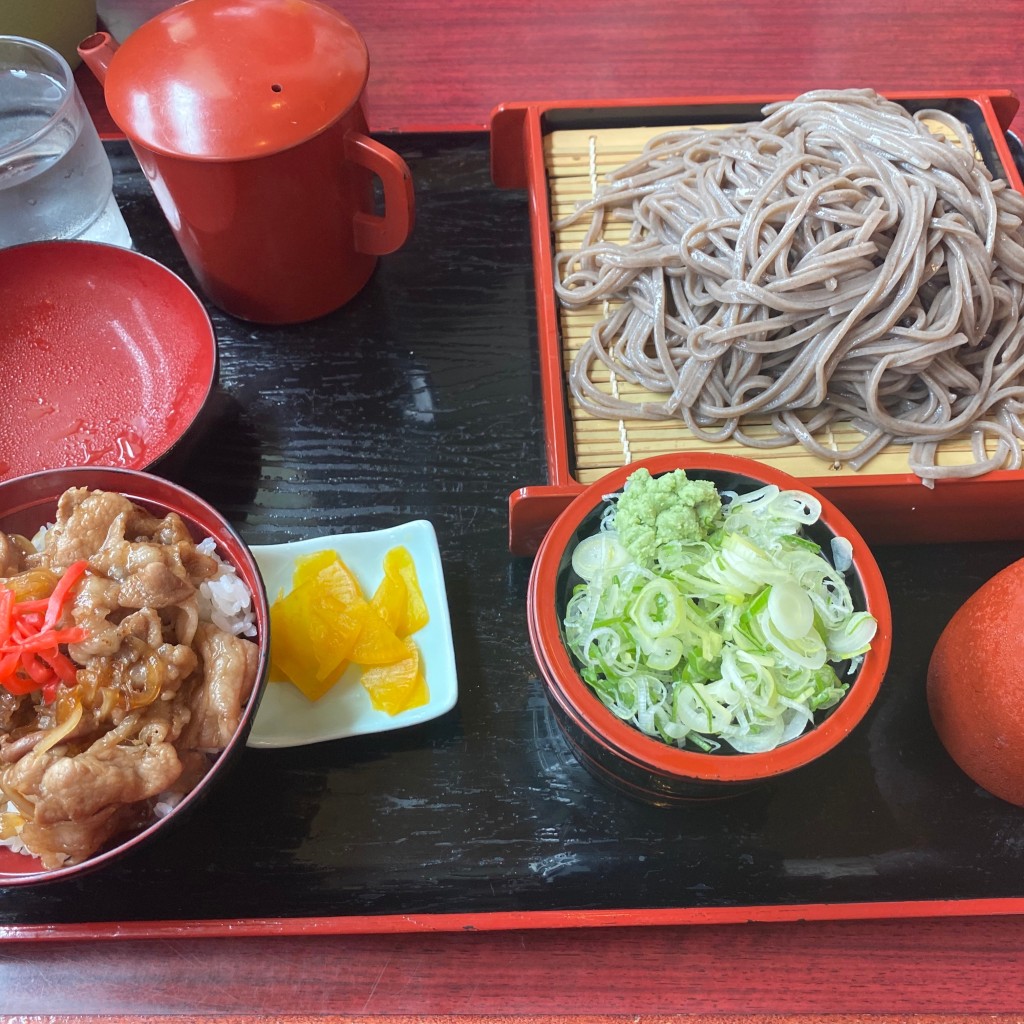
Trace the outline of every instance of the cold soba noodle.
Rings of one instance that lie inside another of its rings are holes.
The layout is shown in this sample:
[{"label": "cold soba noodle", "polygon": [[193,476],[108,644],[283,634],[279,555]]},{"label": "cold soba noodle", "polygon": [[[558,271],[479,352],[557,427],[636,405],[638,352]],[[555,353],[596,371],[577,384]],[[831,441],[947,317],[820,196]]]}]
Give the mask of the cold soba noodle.
[{"label": "cold soba noodle", "polygon": [[[754,448],[777,448],[796,442],[821,458],[858,467],[893,442],[910,444],[910,466],[924,481],[1021,466],[1024,262],[1024,199],[976,160],[966,126],[940,111],[922,111],[915,115],[867,90],[808,93],[791,102],[767,106],[764,121],[720,129],[672,131],[650,141],[639,158],[609,175],[609,184],[559,226],[590,216],[590,226],[579,250],[556,254],[557,294],[565,305],[612,304],[572,363],[569,388],[586,410],[603,417],[681,418],[698,438],[715,443],[731,438]],[[602,391],[592,372],[601,365],[653,393],[641,404]],[[973,464],[937,467],[937,444],[959,434],[972,438]],[[819,437],[833,423],[850,422],[864,439],[841,452]],[[630,222],[629,240],[620,245],[602,238],[605,222],[613,217]],[[743,429],[750,416],[772,424],[768,436]],[[923,119],[942,124],[956,144],[929,131]]]}]

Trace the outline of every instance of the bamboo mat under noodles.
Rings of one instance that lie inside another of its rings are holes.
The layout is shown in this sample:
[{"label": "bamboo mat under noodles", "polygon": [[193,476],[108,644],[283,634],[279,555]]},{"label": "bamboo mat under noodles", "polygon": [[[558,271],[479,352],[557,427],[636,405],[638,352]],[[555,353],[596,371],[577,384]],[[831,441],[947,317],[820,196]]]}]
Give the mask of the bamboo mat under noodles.
[{"label": "bamboo mat under noodles", "polygon": [[[711,443],[697,439],[680,419],[601,419],[581,408],[567,385],[569,367],[594,326],[612,308],[604,302],[571,309],[558,305],[567,403],[571,418],[571,438],[576,480],[586,485],[616,467],[662,453],[705,450],[753,457],[797,477],[907,474],[909,445],[892,445],[857,470],[815,456],[796,443],[776,449],[752,449],[734,441]],[[682,129],[667,127],[636,127],[632,128],[561,130],[547,134],[545,155],[553,225],[571,213],[579,203],[592,198],[608,173],[638,155],[647,141],[656,135]],[[628,401],[640,402],[652,396],[640,386],[615,377],[599,363],[592,368],[592,378],[606,392]],[[973,462],[969,438],[944,441],[937,457],[940,465],[955,465]],[[590,221],[586,216],[568,227],[554,227],[554,250],[577,249]],[[830,447],[846,450],[862,439],[861,433],[848,424],[834,424],[827,433],[817,435]],[[612,242],[626,238],[629,224],[605,220],[604,237]],[[753,418],[743,424],[750,435],[774,433],[766,422]],[[931,121],[928,126],[939,134],[950,135],[943,126]],[[695,131],[715,125],[693,127]]]}]

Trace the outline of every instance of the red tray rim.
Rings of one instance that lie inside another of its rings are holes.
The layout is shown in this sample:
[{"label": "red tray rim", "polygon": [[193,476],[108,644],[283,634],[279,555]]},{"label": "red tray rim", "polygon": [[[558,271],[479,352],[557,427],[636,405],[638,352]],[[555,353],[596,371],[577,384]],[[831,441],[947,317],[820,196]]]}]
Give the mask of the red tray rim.
[{"label": "red tray rim", "polygon": [[240,937],[395,934],[442,932],[480,932],[628,927],[657,927],[799,922],[908,919],[951,917],[1015,916],[1024,913],[1024,896],[895,902],[829,903],[714,907],[524,911],[312,917],[168,920],[0,925],[0,942],[80,941],[84,939],[100,941]]}]

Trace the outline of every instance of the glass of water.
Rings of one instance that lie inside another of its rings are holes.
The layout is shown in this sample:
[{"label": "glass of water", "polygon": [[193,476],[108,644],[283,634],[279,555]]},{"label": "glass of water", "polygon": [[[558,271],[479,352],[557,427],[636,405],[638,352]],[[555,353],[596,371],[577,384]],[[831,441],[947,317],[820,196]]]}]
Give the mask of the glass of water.
[{"label": "glass of water", "polygon": [[38,41],[0,34],[0,247],[44,239],[86,239],[131,247],[132,240],[112,192],[112,168],[66,61],[54,50]]}]

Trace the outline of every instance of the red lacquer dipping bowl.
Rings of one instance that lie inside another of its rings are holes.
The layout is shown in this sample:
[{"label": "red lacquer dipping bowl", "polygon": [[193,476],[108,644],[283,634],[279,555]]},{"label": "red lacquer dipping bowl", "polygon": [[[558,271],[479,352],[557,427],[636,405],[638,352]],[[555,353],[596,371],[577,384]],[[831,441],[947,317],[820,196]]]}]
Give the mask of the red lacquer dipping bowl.
[{"label": "red lacquer dipping bowl", "polygon": [[269,666],[269,613],[264,583],[254,556],[232,526],[215,509],[198,496],[176,484],[149,473],[111,468],[75,467],[27,475],[0,483],[0,530],[31,537],[40,526],[53,521],[59,496],[73,486],[120,493],[160,517],[171,511],[179,514],[197,542],[212,536],[220,558],[232,565],[251,591],[259,651],[256,680],[237,727],[224,749],[211,757],[211,765],[199,781],[164,817],[155,817],[137,831],[118,835],[104,848],[80,863],[46,871],[39,860],[0,846],[0,890],[9,886],[33,886],[77,877],[106,865],[160,836],[186,818],[211,788],[220,784],[241,755],[266,683]]},{"label": "red lacquer dipping bowl", "polygon": [[[585,489],[556,520],[539,548],[530,578],[528,605],[530,638],[556,719],[580,762],[603,782],[651,804],[670,805],[689,800],[728,796],[810,764],[836,747],[862,719],[877,696],[889,660],[891,645],[891,613],[885,585],[878,567],[865,542],[847,518],[822,495],[795,478],[752,460],[727,455],[680,453],[655,457],[619,468]],[[650,737],[610,712],[582,679],[564,641],[563,623],[567,602],[579,580],[571,566],[572,551],[580,539],[596,532],[609,495],[620,491],[631,474],[643,466],[654,476],[682,468],[691,479],[710,479],[722,491],[749,492],[769,483],[815,496],[823,506],[820,520],[804,532],[829,555],[833,536],[844,536],[853,546],[853,566],[845,575],[856,608],[872,613],[879,626],[871,647],[853,676],[841,675],[851,685],[843,698],[832,710],[816,713],[815,724],[798,737],[765,753],[705,752],[681,749]]]},{"label": "red lacquer dipping bowl", "polygon": [[166,455],[192,427],[203,409],[216,377],[217,355],[215,334],[204,306],[187,284],[157,261],[128,249],[96,242],[61,240],[29,243],[0,250],[0,378],[4,383],[4,401],[0,405],[0,480],[46,469],[86,465],[142,469]]}]

